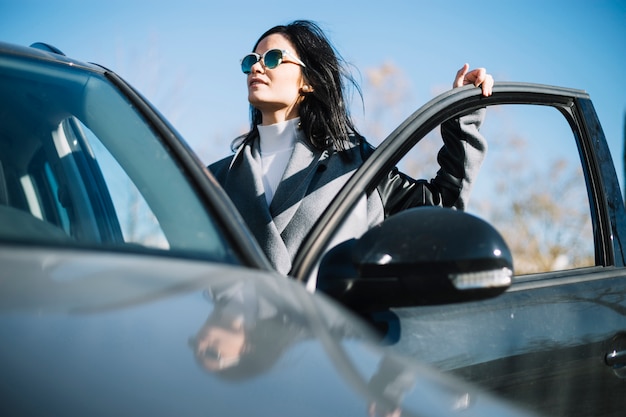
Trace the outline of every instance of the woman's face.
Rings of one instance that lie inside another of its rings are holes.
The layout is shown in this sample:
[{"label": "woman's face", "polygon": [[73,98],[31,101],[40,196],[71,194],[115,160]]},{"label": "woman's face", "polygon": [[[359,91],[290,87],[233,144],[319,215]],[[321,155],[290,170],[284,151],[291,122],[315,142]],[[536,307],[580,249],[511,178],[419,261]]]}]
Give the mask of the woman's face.
[{"label": "woman's face", "polygon": [[[260,61],[253,66],[251,72],[247,75],[248,91],[248,99],[251,105],[258,109],[262,115],[262,124],[267,125],[298,117],[298,107],[302,96],[300,90],[304,83],[301,67],[286,55],[281,64],[272,69],[265,68]],[[292,54],[299,58],[291,42],[283,34],[272,34],[261,40],[254,52],[260,55],[271,49],[287,50]]]},{"label": "woman's face", "polygon": [[195,354],[205,368],[210,371],[217,371],[237,364],[245,349],[246,341],[245,333],[243,327],[243,320],[238,319],[224,323],[208,323],[200,330],[195,340],[194,347]]}]

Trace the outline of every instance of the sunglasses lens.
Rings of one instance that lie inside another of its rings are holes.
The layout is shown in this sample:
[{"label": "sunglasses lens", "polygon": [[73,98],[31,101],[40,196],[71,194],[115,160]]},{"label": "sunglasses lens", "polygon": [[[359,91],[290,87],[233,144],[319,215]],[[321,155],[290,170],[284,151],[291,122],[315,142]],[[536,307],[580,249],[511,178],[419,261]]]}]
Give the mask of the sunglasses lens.
[{"label": "sunglasses lens", "polygon": [[269,69],[273,69],[280,65],[282,61],[283,55],[281,50],[273,49],[266,52],[263,58],[264,60],[265,67]]},{"label": "sunglasses lens", "polygon": [[252,54],[249,54],[244,57],[241,62],[241,68],[243,73],[248,75],[251,71],[253,65],[257,63],[259,59],[258,59],[256,55]]}]

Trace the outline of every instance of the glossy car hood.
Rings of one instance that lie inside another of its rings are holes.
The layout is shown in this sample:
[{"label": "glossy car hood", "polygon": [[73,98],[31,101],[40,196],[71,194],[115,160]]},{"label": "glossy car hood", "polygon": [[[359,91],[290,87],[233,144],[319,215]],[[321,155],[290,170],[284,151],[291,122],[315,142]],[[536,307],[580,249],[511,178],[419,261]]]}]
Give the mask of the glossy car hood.
[{"label": "glossy car hood", "polygon": [[2,248],[0,252],[0,325],[3,400],[0,404],[1,415],[90,415],[221,415],[225,416],[274,415],[304,416],[335,415],[367,416],[373,406],[377,411],[401,409],[403,415],[468,415],[493,416],[524,415],[491,397],[420,365],[399,358],[375,346],[367,328],[347,312],[320,296],[312,296],[299,284],[282,277],[225,265],[145,256],[28,248]]}]

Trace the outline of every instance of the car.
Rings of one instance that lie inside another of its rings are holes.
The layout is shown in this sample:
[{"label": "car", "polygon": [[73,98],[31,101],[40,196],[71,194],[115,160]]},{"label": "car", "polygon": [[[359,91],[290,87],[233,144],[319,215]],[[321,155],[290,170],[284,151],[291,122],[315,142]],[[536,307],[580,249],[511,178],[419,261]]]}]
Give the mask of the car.
[{"label": "car", "polygon": [[[536,415],[476,387],[380,345],[380,335],[364,320],[319,290],[311,294],[301,282],[274,273],[226,194],[172,126],[141,94],[108,68],[71,59],[54,47],[40,42],[28,47],[0,43],[0,283],[1,391],[0,414],[14,416],[83,415],[404,415],[523,416]],[[451,293],[456,301],[497,296],[510,285],[511,256],[500,234],[487,223],[465,212],[423,210],[408,211],[406,221],[416,222],[445,216],[445,222],[464,222],[476,237],[460,246],[472,249],[477,240],[487,247],[466,253],[467,266],[455,268],[458,278],[453,289],[445,286],[432,294],[444,301]],[[444,245],[461,241],[461,234],[441,229]],[[417,286],[446,281],[434,276],[411,279]],[[424,260],[407,259],[406,271],[424,266]],[[450,270],[450,259],[427,264]],[[382,289],[392,299],[393,287]],[[480,276],[483,270],[500,272]]]}]

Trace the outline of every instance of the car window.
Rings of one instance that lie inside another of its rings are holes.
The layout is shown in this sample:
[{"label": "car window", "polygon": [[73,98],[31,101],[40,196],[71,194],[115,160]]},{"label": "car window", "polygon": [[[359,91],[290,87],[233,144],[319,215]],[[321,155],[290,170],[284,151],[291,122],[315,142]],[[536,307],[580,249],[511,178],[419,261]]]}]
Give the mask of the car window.
[{"label": "car window", "polygon": [[103,75],[78,68],[7,59],[2,62],[0,84],[0,240],[19,241],[31,243],[136,251],[166,251],[176,255],[197,257],[229,262],[237,262],[235,254],[188,180],[185,173],[153,130],[131,103]]},{"label": "car window", "polygon": [[[489,107],[481,131],[488,141],[488,152],[474,185],[466,210],[488,221],[502,234],[513,252],[515,274],[520,275],[577,268],[595,265],[591,215],[586,185],[576,141],[573,132],[564,116],[553,107],[540,105],[497,105]],[[437,171],[436,154],[443,143],[438,126],[411,150],[399,164],[400,168],[415,178],[433,178]]]},{"label": "car window", "polygon": [[113,207],[119,226],[123,241],[127,243],[132,243],[164,249],[169,249],[169,244],[157,217],[148,204],[140,191],[124,169],[101,141],[85,126],[81,124],[81,129],[91,146],[91,150],[101,172],[104,183],[109,192]]}]

